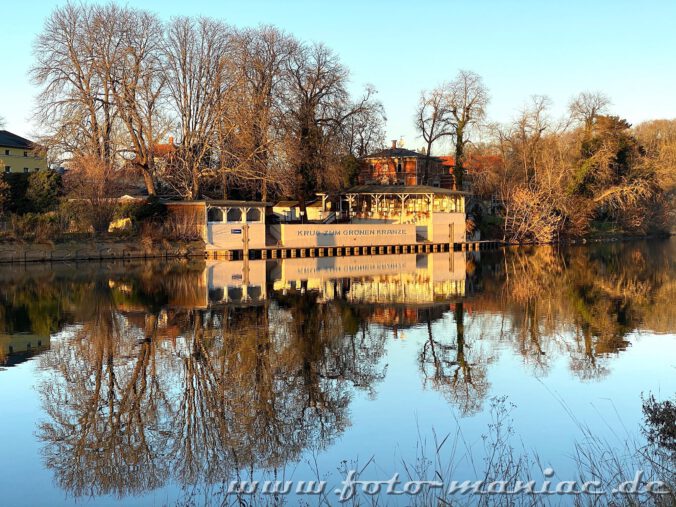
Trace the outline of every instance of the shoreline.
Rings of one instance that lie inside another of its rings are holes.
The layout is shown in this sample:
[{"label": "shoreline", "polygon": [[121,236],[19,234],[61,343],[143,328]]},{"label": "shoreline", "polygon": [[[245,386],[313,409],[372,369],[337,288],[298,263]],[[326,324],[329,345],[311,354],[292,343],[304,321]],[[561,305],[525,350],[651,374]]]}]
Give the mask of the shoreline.
[{"label": "shoreline", "polygon": [[204,256],[205,251],[203,243],[198,241],[190,242],[175,242],[169,247],[162,244],[143,245],[139,239],[135,238],[120,240],[86,240],[70,241],[59,243],[32,243],[0,242],[0,265],[78,261],[114,260],[151,259],[186,259]]},{"label": "shoreline", "polygon": [[[99,240],[95,239],[57,243],[34,243],[0,242],[0,265],[81,261],[112,260],[167,259],[205,258],[210,254],[201,241],[185,242],[174,242],[171,246],[154,244],[149,246],[143,245],[135,238],[121,240]],[[502,248],[531,247],[547,245],[576,246],[598,243],[606,243],[666,239],[674,235],[673,233],[638,236],[629,236],[621,235],[563,240],[556,242],[535,242],[521,243],[498,240],[484,240],[499,243]]]}]

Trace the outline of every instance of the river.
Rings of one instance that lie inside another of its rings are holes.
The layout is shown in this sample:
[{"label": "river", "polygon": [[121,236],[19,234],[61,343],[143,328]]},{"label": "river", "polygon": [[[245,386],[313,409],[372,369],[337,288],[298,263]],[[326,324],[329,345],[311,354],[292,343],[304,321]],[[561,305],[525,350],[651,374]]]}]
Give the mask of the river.
[{"label": "river", "polygon": [[[346,477],[385,482],[397,474],[400,481],[451,481],[518,478],[537,482],[591,479],[594,455],[605,452],[626,456],[644,445],[642,400],[651,394],[660,400],[673,398],[676,385],[676,239],[572,246],[519,248],[496,252],[458,252],[418,255],[240,261],[126,262],[0,266],[0,471],[2,505],[230,505],[238,500],[231,481],[257,479],[297,481],[327,481],[323,494],[238,495],[251,504],[340,504]],[[429,483],[419,495],[380,491],[379,505],[438,504],[439,486]],[[501,503],[503,496],[460,495],[457,504]],[[359,490],[349,504],[371,504],[375,497]],[[630,481],[640,463],[627,459],[622,472]],[[574,496],[556,495],[556,505],[573,505]],[[612,474],[597,470],[602,483]]]}]

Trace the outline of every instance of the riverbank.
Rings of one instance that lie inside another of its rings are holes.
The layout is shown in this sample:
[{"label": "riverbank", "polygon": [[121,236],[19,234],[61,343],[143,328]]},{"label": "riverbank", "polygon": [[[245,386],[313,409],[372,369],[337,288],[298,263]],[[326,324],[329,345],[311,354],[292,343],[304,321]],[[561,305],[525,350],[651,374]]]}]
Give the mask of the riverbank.
[{"label": "riverbank", "polygon": [[576,238],[563,238],[557,241],[549,242],[517,242],[503,241],[503,246],[527,246],[550,245],[579,245],[595,243],[605,243],[631,241],[665,239],[676,235],[676,231],[670,233],[639,235],[618,234],[599,236],[595,235],[586,237]]},{"label": "riverbank", "polygon": [[[205,258],[209,253],[203,241],[176,241],[146,242],[134,237],[107,239],[86,238],[61,242],[50,242],[34,243],[10,241],[0,242],[0,264],[98,260],[184,258]],[[499,242],[506,247],[533,246],[548,244],[569,245],[668,238],[670,234],[641,236],[629,235],[612,235],[562,240],[554,243],[529,243]],[[309,250],[317,250],[316,255],[329,257],[336,256],[339,249],[329,248],[314,248]],[[364,247],[360,255],[376,255],[385,252],[385,247]],[[425,244],[420,243],[423,252]],[[468,248],[468,250],[480,250],[477,248]],[[495,241],[485,241],[489,243],[499,243]],[[218,258],[228,258],[219,254]],[[341,257],[347,252],[340,252]]]},{"label": "riverbank", "polygon": [[145,242],[132,237],[123,239],[83,239],[54,243],[40,243],[0,242],[0,263],[49,262],[84,260],[146,259],[153,258],[175,258],[204,257],[205,253],[204,243],[200,241],[179,241]]}]

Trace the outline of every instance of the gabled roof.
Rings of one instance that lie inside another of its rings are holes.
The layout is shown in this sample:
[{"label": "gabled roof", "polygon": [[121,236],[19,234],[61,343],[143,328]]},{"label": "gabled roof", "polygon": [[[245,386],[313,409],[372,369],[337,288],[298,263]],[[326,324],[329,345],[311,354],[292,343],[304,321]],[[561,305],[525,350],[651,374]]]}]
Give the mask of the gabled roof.
[{"label": "gabled roof", "polygon": [[5,130],[0,130],[0,146],[5,147],[21,149],[31,149],[35,147],[35,144],[31,141],[22,137]]},{"label": "gabled roof", "polygon": [[381,150],[371,154],[364,157],[365,159],[374,158],[393,158],[397,157],[402,158],[426,158],[426,155],[420,153],[412,150],[396,147],[398,148],[390,148]]}]

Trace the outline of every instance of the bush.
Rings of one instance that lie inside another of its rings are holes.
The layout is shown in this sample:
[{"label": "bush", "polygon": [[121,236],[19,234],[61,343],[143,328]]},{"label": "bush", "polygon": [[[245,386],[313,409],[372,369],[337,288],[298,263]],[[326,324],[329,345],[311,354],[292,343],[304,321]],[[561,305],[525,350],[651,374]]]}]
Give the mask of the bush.
[{"label": "bush", "polygon": [[30,212],[30,204],[26,197],[28,186],[28,175],[21,173],[12,173],[3,175],[3,179],[9,188],[7,195],[6,211],[13,213],[24,214],[22,213]]},{"label": "bush", "polygon": [[14,239],[39,242],[50,241],[58,238],[62,233],[59,220],[54,212],[45,214],[26,213],[21,215],[14,214],[10,217],[9,232],[9,236]]},{"label": "bush", "polygon": [[139,225],[146,222],[151,222],[158,223],[164,220],[167,214],[167,207],[155,196],[151,196],[142,202],[135,202],[135,201],[119,204],[115,213],[115,219],[129,218],[135,226]]},{"label": "bush", "polygon": [[0,216],[2,216],[7,209],[6,209],[9,203],[10,197],[10,188],[9,184],[4,181],[4,179],[0,179]]},{"label": "bush", "polygon": [[672,460],[676,460],[676,398],[674,401],[668,400],[657,402],[653,395],[649,395],[647,399],[643,399],[643,410],[645,421],[644,433],[649,443],[668,453]]},{"label": "bush", "polygon": [[167,207],[155,196],[150,196],[145,201],[136,211],[136,216],[130,217],[133,221],[140,222],[144,222],[148,221],[157,222],[164,220],[167,215]]},{"label": "bush", "polygon": [[53,171],[41,171],[29,175],[28,182],[25,198],[32,212],[41,213],[54,210],[58,207],[59,199],[63,193],[63,185],[61,175]]},{"label": "bush", "polygon": [[[4,202],[0,202],[0,211],[4,210],[15,214],[36,213],[43,213],[54,210],[58,207],[60,198],[63,194],[62,176],[49,170],[29,174],[21,173],[4,174],[0,182],[0,188],[5,187],[0,192],[4,195]],[[0,201],[3,201],[1,196]]]},{"label": "bush", "polygon": [[195,222],[186,216],[177,216],[173,215],[164,221],[162,228],[165,238],[167,239],[179,241],[197,241],[202,239],[200,228],[200,226],[195,224]]},{"label": "bush", "polygon": [[56,217],[59,222],[61,230],[65,233],[91,233],[90,223],[85,218],[85,212],[86,202],[65,200],[60,203],[56,213]]}]

